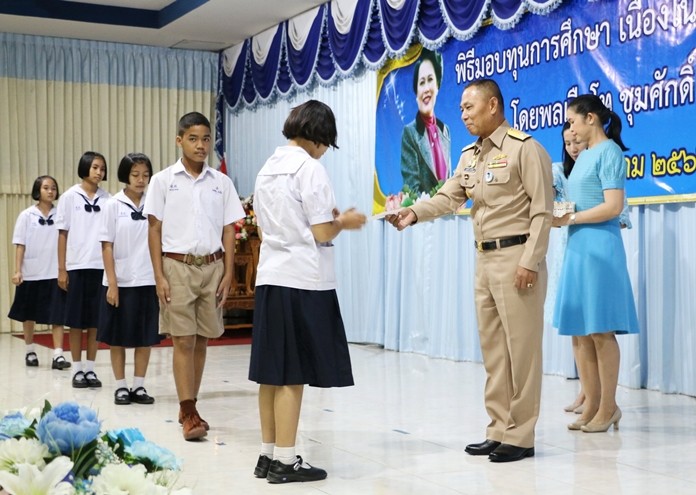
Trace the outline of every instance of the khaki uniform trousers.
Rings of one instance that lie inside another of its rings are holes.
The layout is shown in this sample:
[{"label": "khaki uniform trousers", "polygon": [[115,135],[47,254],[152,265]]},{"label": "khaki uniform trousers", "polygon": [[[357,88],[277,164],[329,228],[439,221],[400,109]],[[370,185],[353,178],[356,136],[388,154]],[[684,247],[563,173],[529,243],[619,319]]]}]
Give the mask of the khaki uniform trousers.
[{"label": "khaki uniform trousers", "polygon": [[487,439],[525,448],[534,447],[534,431],[539,413],[541,391],[542,363],[543,309],[547,285],[547,275],[545,261],[541,263],[536,283],[532,289],[518,289],[514,287],[514,277],[525,245],[518,245],[509,247],[477,253],[475,293],[480,342],[487,378],[485,388],[485,406],[490,419],[486,434]]}]

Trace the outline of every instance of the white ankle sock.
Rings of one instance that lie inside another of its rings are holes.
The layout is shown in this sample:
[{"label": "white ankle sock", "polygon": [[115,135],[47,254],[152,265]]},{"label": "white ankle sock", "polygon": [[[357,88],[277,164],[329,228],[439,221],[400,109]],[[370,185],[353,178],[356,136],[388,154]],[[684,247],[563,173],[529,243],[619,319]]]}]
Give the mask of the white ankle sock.
[{"label": "white ankle sock", "polygon": [[140,377],[134,376],[133,380],[133,386],[132,390],[134,390],[134,391],[139,388],[144,386],[144,377]]},{"label": "white ankle sock", "polygon": [[263,443],[262,441],[261,446],[261,450],[260,455],[262,455],[272,459],[273,458],[274,452],[275,443]]},{"label": "white ankle sock", "polygon": [[95,361],[86,360],[85,363],[85,370],[84,368],[85,373],[92,372],[94,372]]},{"label": "white ankle sock", "polygon": [[80,361],[74,361],[72,364],[72,376],[74,377],[78,372],[82,372],[83,371],[82,362]]},{"label": "white ankle sock", "polygon": [[53,350],[53,357],[54,359],[58,357],[63,355],[63,349],[58,347]]},{"label": "white ankle sock", "polygon": [[122,379],[120,380],[116,380],[115,383],[116,389],[124,388],[128,389],[127,383],[126,379]]},{"label": "white ankle sock", "polygon": [[26,345],[25,354],[27,354],[31,352],[35,352],[35,347],[33,343],[32,344],[28,344]]},{"label": "white ankle sock", "polygon": [[297,459],[294,446],[290,447],[281,447],[275,446],[273,453],[273,460],[278,460],[284,464],[291,465],[295,463]]}]

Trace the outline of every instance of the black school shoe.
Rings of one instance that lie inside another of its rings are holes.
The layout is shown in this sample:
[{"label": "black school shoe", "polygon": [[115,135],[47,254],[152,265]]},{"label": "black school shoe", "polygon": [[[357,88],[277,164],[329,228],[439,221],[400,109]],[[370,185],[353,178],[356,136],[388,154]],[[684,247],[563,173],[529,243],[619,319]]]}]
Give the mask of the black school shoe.
[{"label": "black school shoe", "polygon": [[69,362],[62,355],[54,358],[52,362],[52,369],[62,370],[65,369],[71,368],[71,363]]},{"label": "black school shoe", "polygon": [[271,458],[264,455],[260,455],[255,468],[254,472],[254,476],[258,478],[266,478],[268,474],[270,465],[272,461]]},{"label": "black school shoe", "polygon": [[130,393],[127,388],[122,387],[117,389],[114,394],[114,403],[117,405],[127,405],[131,403]]},{"label": "black school shoe", "polygon": [[153,404],[155,401],[154,397],[149,396],[146,391],[145,387],[139,387],[134,390],[130,390],[130,401],[134,403],[143,404]]},{"label": "black school shoe", "polygon": [[90,371],[86,373],[85,372],[84,377],[89,388],[97,388],[102,387],[102,383],[97,377],[96,373],[94,371]]},{"label": "black school shoe", "polygon": [[297,456],[296,462],[292,465],[287,465],[277,460],[271,461],[266,479],[270,483],[275,484],[293,482],[307,482],[323,480],[327,477],[327,472],[322,469],[310,466],[309,464],[304,463],[301,457]]},{"label": "black school shoe", "polygon": [[36,353],[34,352],[30,352],[26,354],[25,359],[25,365],[29,367],[37,367],[39,364],[38,358]]},{"label": "black school shoe", "polygon": [[72,387],[75,388],[87,388],[88,384],[83,371],[76,372],[72,379]]}]

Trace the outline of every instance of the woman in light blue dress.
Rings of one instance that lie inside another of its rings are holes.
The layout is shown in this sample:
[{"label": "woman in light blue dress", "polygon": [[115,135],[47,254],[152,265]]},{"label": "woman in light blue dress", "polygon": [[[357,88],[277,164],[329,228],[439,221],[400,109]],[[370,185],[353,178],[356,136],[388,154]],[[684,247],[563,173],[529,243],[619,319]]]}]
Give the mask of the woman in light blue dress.
[{"label": "woman in light blue dress", "polygon": [[[567,190],[568,178],[580,153],[587,148],[587,143],[578,141],[571,131],[569,122],[565,122],[562,128],[562,162],[556,162],[552,163],[553,184],[555,195],[554,202],[569,202]],[[563,255],[553,257],[553,263],[549,265],[549,272],[546,307],[545,311],[549,320],[552,320],[553,309],[559,278],[562,267]],[[574,412],[579,415],[583,413],[585,396],[582,385],[574,402],[563,409],[567,412]],[[567,228],[560,228],[551,233],[557,238],[555,244],[560,252],[564,252],[567,242]],[[624,206],[619,218],[620,228],[632,228],[628,210],[628,203],[624,196]],[[578,336],[572,336],[573,357],[578,361]]]},{"label": "woman in light blue dress", "polygon": [[578,355],[577,364],[586,397],[585,408],[577,421],[568,425],[569,429],[587,432],[605,432],[612,426],[616,429],[621,418],[621,411],[615,400],[620,357],[615,334],[637,333],[639,329],[620,228],[619,216],[624,206],[625,162],[622,153],[626,148],[621,139],[621,121],[617,114],[607,109],[597,95],[582,95],[572,101],[567,109],[567,119],[575,139],[587,143],[588,149],[580,154],[568,179],[568,199],[576,203],[576,212],[554,219],[555,226],[569,225],[568,240],[556,300],[554,324],[561,335],[569,335],[578,337]]}]

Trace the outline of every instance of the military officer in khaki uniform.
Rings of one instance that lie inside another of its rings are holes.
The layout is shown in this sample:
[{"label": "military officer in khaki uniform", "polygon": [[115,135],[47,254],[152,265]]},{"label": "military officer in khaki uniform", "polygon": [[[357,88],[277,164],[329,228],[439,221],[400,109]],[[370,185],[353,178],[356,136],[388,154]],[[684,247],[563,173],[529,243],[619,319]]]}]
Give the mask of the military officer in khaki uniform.
[{"label": "military officer in khaki uniform", "polygon": [[528,135],[510,127],[504,116],[504,103],[499,87],[494,81],[485,79],[471,82],[463,92],[461,103],[462,120],[471,134],[479,138],[464,149],[455,173],[432,199],[417,203],[385,218],[400,230],[418,221],[427,221],[456,211],[467,198],[473,199],[471,214],[476,241],[477,256],[475,294],[481,348],[486,371],[485,404],[490,420],[484,442],[467,445],[466,450],[470,455],[488,455],[493,462],[517,461],[534,455],[534,430],[539,411],[542,371],[543,306],[546,293],[547,276],[545,258],[552,219],[553,197],[551,160],[544,148]]}]

